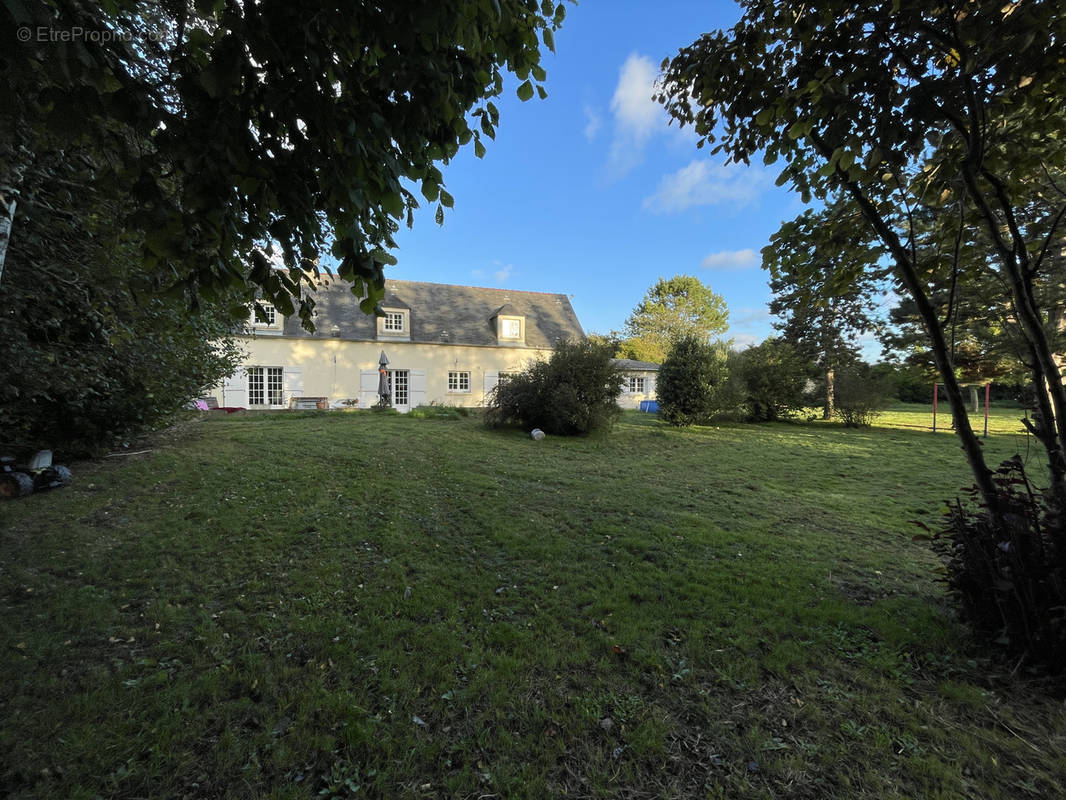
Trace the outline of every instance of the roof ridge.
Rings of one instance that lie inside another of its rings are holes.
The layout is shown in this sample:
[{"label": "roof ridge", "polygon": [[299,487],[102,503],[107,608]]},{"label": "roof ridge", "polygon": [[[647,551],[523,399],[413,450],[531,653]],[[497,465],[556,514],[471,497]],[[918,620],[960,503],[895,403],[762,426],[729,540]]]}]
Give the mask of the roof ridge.
[{"label": "roof ridge", "polygon": [[515,289],[503,287],[491,287],[449,283],[441,283],[433,281],[418,281],[406,279],[386,278],[386,284],[390,283],[405,283],[468,289],[474,289],[505,293],[510,292],[525,294],[532,294],[556,297],[570,297],[565,293]]}]

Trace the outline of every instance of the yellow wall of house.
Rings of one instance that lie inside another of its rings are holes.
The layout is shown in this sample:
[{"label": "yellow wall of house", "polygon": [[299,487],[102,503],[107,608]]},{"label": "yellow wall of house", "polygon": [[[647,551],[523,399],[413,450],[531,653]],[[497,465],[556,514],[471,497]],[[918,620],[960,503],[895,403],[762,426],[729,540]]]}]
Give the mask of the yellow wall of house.
[{"label": "yellow wall of house", "polygon": [[[302,380],[301,395],[307,397],[326,397],[334,403],[348,399],[363,399],[359,407],[368,407],[367,391],[361,389],[361,372],[377,369],[380,354],[383,349],[389,360],[389,370],[425,370],[425,395],[421,402],[461,406],[477,406],[485,404],[485,373],[516,372],[534,358],[550,356],[551,350],[502,347],[482,347],[451,344],[431,344],[388,341],[359,342],[328,338],[291,338],[275,336],[261,336],[242,340],[247,356],[245,366],[300,368]],[[470,392],[453,392],[448,389],[448,371],[468,372],[470,376]],[[222,405],[246,406],[248,397],[224,397],[224,388],[221,384],[212,391]]]}]

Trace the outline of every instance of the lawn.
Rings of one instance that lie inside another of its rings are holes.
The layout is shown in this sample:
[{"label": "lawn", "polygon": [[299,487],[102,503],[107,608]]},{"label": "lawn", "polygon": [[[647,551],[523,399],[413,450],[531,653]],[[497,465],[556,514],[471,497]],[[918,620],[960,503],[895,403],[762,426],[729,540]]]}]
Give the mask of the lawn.
[{"label": "lawn", "polygon": [[[489,432],[476,418],[436,419],[336,412],[219,416],[193,422],[121,456],[75,465],[72,487],[0,505],[0,792],[15,798],[773,798],[1048,798],[1066,795],[1066,712],[1060,687],[988,658],[955,621],[927,542],[913,541],[916,520],[936,528],[944,502],[969,483],[961,452],[950,432],[929,432],[929,409],[900,406],[872,429],[850,430],[824,423],[672,429],[632,412],[608,435],[535,442],[519,431]],[[1030,448],[1015,412],[996,411],[986,445],[992,462]]]}]

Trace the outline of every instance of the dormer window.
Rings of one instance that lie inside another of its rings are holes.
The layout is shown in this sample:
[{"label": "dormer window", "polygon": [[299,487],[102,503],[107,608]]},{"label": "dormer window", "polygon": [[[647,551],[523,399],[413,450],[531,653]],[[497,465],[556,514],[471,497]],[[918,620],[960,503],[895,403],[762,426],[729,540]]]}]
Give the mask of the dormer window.
[{"label": "dormer window", "polygon": [[509,306],[501,313],[496,314],[495,323],[497,336],[499,343],[523,343],[525,339],[525,317],[513,313]]},{"label": "dormer window", "polygon": [[282,329],[283,318],[271,303],[259,302],[251,308],[249,316],[249,326],[255,333],[280,333]]},{"label": "dormer window", "polygon": [[517,312],[516,308],[509,303],[505,303],[490,317],[490,321],[494,327],[498,343],[517,344],[524,344],[525,336],[525,317]]},{"label": "dormer window", "polygon": [[260,325],[272,326],[276,324],[277,318],[277,313],[275,308],[272,304],[266,303],[258,303],[258,313],[256,307],[251,308],[250,320],[253,326],[262,326]]},{"label": "dormer window", "polygon": [[382,316],[377,317],[377,333],[379,338],[403,340],[410,340],[411,331],[410,324],[410,310],[405,308],[382,308]]}]

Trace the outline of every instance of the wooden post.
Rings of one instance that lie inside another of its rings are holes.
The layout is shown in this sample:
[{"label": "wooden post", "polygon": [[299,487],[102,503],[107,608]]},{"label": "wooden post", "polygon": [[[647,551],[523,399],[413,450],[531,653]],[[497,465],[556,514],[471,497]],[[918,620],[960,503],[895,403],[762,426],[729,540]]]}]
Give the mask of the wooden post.
[{"label": "wooden post", "polygon": [[985,390],[984,436],[986,439],[988,435],[989,419],[990,384],[991,383],[986,383]]},{"label": "wooden post", "polygon": [[933,424],[932,429],[935,434],[937,428],[937,420],[936,422],[937,414],[938,386],[934,381],[933,388]]}]

